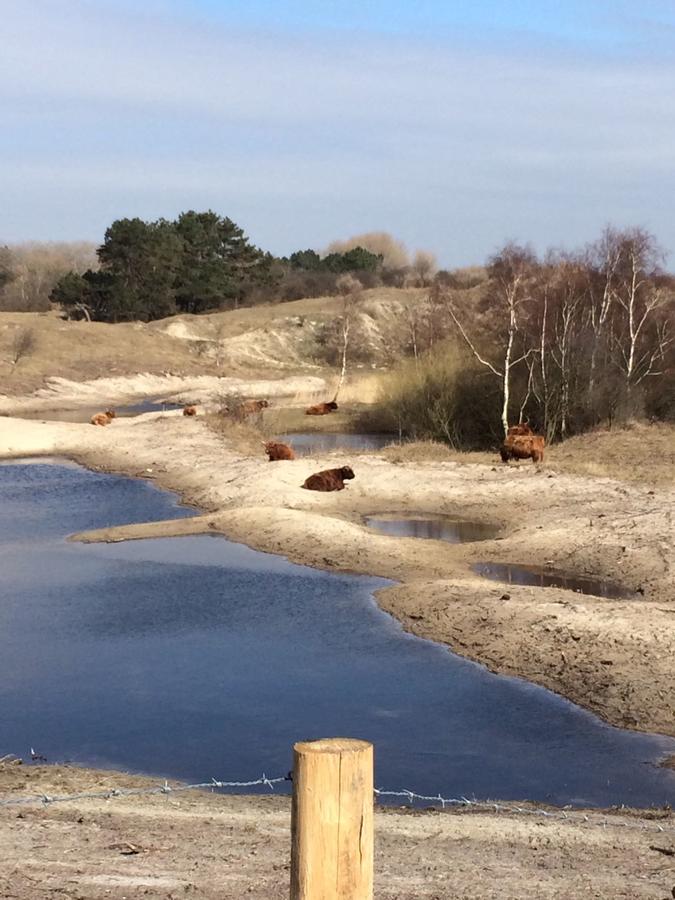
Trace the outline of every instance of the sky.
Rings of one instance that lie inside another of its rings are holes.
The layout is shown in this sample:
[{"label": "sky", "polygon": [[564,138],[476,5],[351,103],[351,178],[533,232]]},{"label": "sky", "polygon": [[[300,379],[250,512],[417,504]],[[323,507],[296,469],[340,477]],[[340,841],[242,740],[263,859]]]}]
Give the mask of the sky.
[{"label": "sky", "polygon": [[606,224],[649,228],[675,260],[675,0],[463,0],[290,0],[0,0],[0,244],[29,240],[102,240],[106,228],[116,217],[172,218],[185,209],[212,209],[237,221],[256,244],[279,255],[372,230],[387,230],[412,248],[430,250],[448,267],[481,263],[507,240],[571,249],[596,238]]}]

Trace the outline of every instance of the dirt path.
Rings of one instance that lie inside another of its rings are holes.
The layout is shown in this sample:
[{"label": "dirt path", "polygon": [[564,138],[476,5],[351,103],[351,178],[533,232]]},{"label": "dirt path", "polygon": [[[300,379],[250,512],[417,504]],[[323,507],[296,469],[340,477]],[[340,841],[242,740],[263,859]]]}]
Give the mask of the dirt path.
[{"label": "dirt path", "polygon": [[[0,420],[0,457],[40,454],[65,455],[94,468],[151,478],[208,513],[193,519],[107,529],[82,536],[89,541],[216,531],[260,549],[285,555],[294,561],[324,568],[385,576],[400,583],[379,593],[378,602],[418,635],[446,642],[452,649],[501,673],[521,675],[591,709],[615,725],[675,735],[675,584],[673,572],[675,490],[556,473],[555,458],[543,468],[436,463],[396,464],[377,457],[339,454],[271,464],[263,457],[241,456],[200,419],[157,413],[114,422],[106,429],[74,424]],[[501,525],[503,539],[463,545],[380,536],[362,526],[363,514],[396,511],[445,513]],[[533,563],[612,579],[639,593],[629,600],[607,600],[556,589],[504,585],[474,577],[469,564],[482,560]],[[358,476],[343,493],[321,494],[302,490],[301,483],[314,470],[346,462],[353,464]]]},{"label": "dirt path", "polygon": [[[290,804],[287,797],[224,796],[201,792],[174,794],[0,808],[0,895],[7,900],[45,900],[49,898],[104,900],[195,897],[204,900],[281,900],[288,896],[290,832]],[[666,854],[675,848],[675,820],[672,813],[591,815],[592,825],[573,812],[568,822],[525,815],[481,812],[434,812],[381,810],[375,814],[377,900],[520,900],[524,897],[567,900],[590,897],[665,900],[675,888],[675,858]],[[80,791],[157,785],[145,779],[120,774],[61,767],[23,766],[0,766],[0,798],[38,794],[60,795]]]}]

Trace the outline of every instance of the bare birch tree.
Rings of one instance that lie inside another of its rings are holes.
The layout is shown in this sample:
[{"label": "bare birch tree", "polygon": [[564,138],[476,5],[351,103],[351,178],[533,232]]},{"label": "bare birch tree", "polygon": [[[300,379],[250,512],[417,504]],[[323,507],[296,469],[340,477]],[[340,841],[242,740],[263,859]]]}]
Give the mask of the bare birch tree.
[{"label": "bare birch tree", "polygon": [[537,265],[536,258],[531,249],[508,243],[489,263],[490,288],[488,294],[490,318],[494,320],[490,324],[501,359],[493,362],[478,350],[477,341],[470,337],[452,300],[448,302],[449,313],[457,329],[476,360],[500,379],[502,399],[501,419],[504,435],[508,433],[513,373],[514,368],[538,351],[536,347],[523,347],[519,339],[526,304],[531,298],[530,290]]},{"label": "bare birch tree", "polygon": [[341,351],[341,369],[339,379],[333,399],[336,403],[346,376],[350,334],[357,298],[362,288],[361,282],[352,275],[346,274],[337,279],[336,285],[342,297],[342,312],[339,323],[339,331]]},{"label": "bare birch tree", "polygon": [[615,308],[612,337],[617,353],[617,363],[625,378],[626,389],[628,393],[648,376],[658,373],[659,363],[663,361],[666,351],[675,338],[672,313],[675,291],[661,276],[659,267],[664,255],[654,236],[640,228],[622,233],[619,248],[622,267],[613,289]]}]

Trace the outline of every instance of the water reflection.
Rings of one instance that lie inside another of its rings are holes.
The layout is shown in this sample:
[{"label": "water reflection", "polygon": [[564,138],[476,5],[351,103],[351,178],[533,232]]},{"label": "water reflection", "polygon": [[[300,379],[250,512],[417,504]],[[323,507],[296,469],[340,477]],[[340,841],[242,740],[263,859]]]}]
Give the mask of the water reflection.
[{"label": "water reflection", "polygon": [[440,540],[452,543],[462,543],[495,539],[499,533],[499,528],[490,524],[454,519],[442,516],[432,516],[423,514],[400,516],[393,514],[386,515],[366,516],[364,520],[367,526],[383,534],[400,537],[413,537]]},{"label": "water reflection", "polygon": [[626,588],[613,582],[546,569],[541,567],[496,563],[478,563],[472,566],[473,571],[485,578],[506,583],[544,587],[555,587],[590,595],[612,599],[635,598],[635,594]]}]

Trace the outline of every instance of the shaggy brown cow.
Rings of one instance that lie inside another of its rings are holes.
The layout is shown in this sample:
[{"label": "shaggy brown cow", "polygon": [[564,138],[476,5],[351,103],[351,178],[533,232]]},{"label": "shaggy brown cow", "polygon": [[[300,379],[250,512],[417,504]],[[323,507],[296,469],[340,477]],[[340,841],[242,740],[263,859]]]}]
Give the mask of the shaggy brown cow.
[{"label": "shaggy brown cow", "polygon": [[192,405],[186,405],[183,409],[182,414],[189,417],[196,416],[197,412],[196,406]]},{"label": "shaggy brown cow", "polygon": [[265,451],[269,457],[269,461],[290,460],[295,460],[295,454],[291,446],[281,442],[270,441],[264,444]]},{"label": "shaggy brown cow", "polygon": [[309,407],[305,410],[305,414],[308,415],[319,416],[328,414],[338,409],[338,405],[335,400],[321,403]]},{"label": "shaggy brown cow", "polygon": [[511,459],[526,459],[531,458],[534,463],[543,462],[544,454],[545,440],[543,436],[533,435],[514,435],[507,436],[500,451],[502,461],[506,463]]},{"label": "shaggy brown cow", "polygon": [[234,413],[236,416],[243,419],[250,415],[262,412],[263,409],[267,408],[271,405],[268,400],[264,399],[259,400],[255,399],[248,399],[243,401],[235,408]]},{"label": "shaggy brown cow", "polygon": [[344,481],[352,479],[355,477],[353,470],[349,467],[345,466],[340,468],[324,470],[314,474],[308,477],[302,486],[305,489],[325,492],[343,490],[345,486]]},{"label": "shaggy brown cow", "polygon": [[523,423],[521,423],[509,427],[508,430],[507,436],[527,436],[535,434],[527,422]]},{"label": "shaggy brown cow", "polygon": [[109,409],[102,413],[98,413],[93,416],[90,420],[90,424],[100,426],[105,426],[109,424],[116,415],[114,410]]}]

